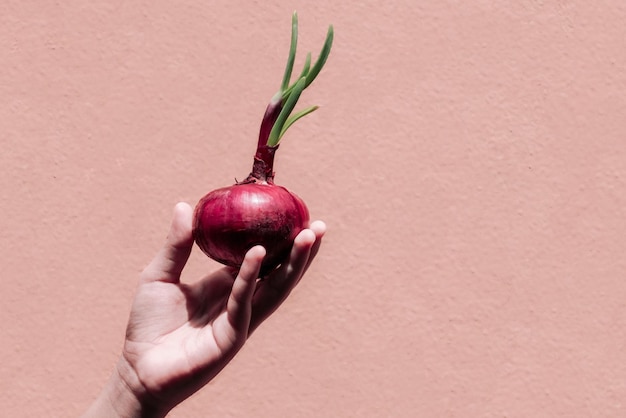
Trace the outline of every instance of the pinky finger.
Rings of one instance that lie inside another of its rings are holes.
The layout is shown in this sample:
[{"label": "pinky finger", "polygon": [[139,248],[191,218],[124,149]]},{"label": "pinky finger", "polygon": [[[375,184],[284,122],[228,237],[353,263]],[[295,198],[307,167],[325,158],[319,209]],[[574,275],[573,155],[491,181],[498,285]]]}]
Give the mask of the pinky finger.
[{"label": "pinky finger", "polygon": [[307,261],[301,276],[300,275],[300,280],[308,269],[318,252],[321,245],[322,239],[325,234],[327,229],[326,224],[322,221],[315,221],[309,227],[313,232],[315,236],[315,241],[312,247]]}]

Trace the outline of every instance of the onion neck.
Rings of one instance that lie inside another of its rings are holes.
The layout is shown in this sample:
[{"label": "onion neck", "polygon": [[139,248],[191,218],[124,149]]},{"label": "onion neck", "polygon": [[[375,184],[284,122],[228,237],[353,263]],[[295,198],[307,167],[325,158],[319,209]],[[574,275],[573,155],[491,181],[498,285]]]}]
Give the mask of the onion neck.
[{"label": "onion neck", "polygon": [[272,99],[268,105],[263,118],[260,129],[256,153],[254,157],[254,161],[251,173],[242,183],[261,182],[273,183],[274,173],[273,169],[274,159],[274,155],[279,146],[268,146],[267,143],[272,129],[283,107],[282,95],[279,91]]},{"label": "onion neck", "polygon": [[271,131],[279,116],[283,108],[282,92],[278,91],[272,98],[267,107],[261,123],[259,134],[257,149],[267,145]]},{"label": "onion neck", "polygon": [[245,182],[266,182],[272,184],[274,176],[273,166],[275,153],[279,146],[271,147],[265,145],[261,147],[258,147],[254,160],[252,171]]}]

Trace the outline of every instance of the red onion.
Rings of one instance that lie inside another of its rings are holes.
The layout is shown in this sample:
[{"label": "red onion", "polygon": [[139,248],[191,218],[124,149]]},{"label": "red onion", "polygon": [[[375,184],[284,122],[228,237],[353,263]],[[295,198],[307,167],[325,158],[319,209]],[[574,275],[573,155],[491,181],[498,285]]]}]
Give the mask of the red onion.
[{"label": "red onion", "polygon": [[288,255],[294,240],[298,233],[309,225],[309,212],[304,202],[284,187],[274,184],[273,164],[275,152],[284,133],[294,122],[317,109],[315,105],[291,115],[303,89],[308,87],[324,65],[329,54],[333,38],[333,26],[329,27],[325,43],[315,64],[311,67],[311,54],[307,56],[302,72],[297,81],[289,85],[296,52],[298,20],[295,12],[292,18],[292,29],[291,44],[287,66],[281,87],[269,103],[262,121],[252,171],[244,181],[210,192],[199,201],[194,212],[193,236],[196,243],[207,256],[226,265],[236,267],[240,266],[247,251],[255,245],[265,246],[266,254],[262,269],[262,275],[277,267]]},{"label": "red onion", "polygon": [[268,251],[264,261],[264,269],[271,269],[280,263],[288,254],[292,243],[298,233],[308,225],[309,213],[303,201],[283,187],[268,183],[248,183],[218,189],[205,196],[198,204],[195,215],[194,237],[199,247],[208,255],[217,261],[230,266],[240,266],[247,250],[257,244],[263,245]]}]

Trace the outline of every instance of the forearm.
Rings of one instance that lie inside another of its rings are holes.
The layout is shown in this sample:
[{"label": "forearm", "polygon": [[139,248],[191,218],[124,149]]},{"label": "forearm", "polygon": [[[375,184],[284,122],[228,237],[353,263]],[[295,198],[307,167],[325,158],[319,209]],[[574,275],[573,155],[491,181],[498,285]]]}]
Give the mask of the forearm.
[{"label": "forearm", "polygon": [[114,371],[103,389],[97,398],[83,415],[82,418],[161,418],[167,416],[167,411],[163,412],[159,411],[144,401],[140,401],[135,393],[130,387],[133,381],[134,375],[128,364],[124,359],[120,359]]}]

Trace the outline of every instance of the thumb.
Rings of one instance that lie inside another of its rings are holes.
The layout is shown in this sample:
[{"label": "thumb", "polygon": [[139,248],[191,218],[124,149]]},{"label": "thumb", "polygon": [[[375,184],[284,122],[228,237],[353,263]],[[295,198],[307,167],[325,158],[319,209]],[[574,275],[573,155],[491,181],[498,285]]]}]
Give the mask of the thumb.
[{"label": "thumb", "polygon": [[192,227],[192,208],[186,203],[181,202],[176,205],[174,209],[173,217],[168,235],[163,246],[149,265],[144,270],[141,275],[141,281],[145,282],[160,281],[174,283],[179,283],[181,273],[190,255],[193,246]]}]

